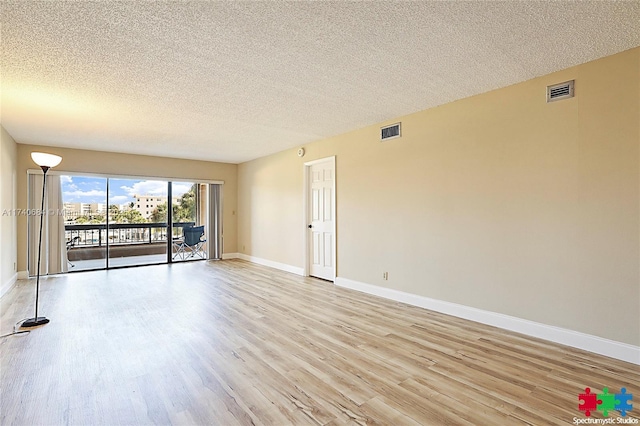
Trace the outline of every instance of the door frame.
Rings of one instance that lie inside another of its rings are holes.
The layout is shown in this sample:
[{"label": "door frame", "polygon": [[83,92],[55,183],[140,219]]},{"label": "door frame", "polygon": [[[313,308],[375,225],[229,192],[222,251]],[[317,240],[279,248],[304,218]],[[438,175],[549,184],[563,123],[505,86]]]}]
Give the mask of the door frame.
[{"label": "door frame", "polygon": [[303,276],[310,276],[310,235],[308,227],[311,214],[311,199],[310,194],[311,190],[310,186],[311,182],[310,176],[311,166],[321,163],[327,162],[331,162],[333,167],[334,175],[332,193],[332,209],[333,225],[332,254],[333,276],[333,282],[337,277],[337,221],[336,192],[337,182],[336,155],[303,163],[303,170],[304,179],[303,200],[303,247],[304,259]]}]

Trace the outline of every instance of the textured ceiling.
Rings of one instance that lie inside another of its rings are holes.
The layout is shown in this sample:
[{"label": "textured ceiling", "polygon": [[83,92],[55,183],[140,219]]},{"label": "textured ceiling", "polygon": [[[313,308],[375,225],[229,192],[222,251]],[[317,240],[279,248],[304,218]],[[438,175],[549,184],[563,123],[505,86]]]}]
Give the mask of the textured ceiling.
[{"label": "textured ceiling", "polygon": [[640,45],[640,2],[348,2],[117,2],[1,1],[2,94],[1,121],[17,142],[237,163],[536,77]]}]

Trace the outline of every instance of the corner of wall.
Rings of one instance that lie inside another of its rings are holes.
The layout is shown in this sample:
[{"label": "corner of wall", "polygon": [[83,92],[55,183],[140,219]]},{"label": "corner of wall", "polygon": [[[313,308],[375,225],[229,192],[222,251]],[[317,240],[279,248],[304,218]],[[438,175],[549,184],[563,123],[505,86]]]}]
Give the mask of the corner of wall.
[{"label": "corner of wall", "polygon": [[4,127],[0,125],[0,206],[0,286],[0,296],[13,286],[17,277],[17,247],[18,243],[17,230],[17,218],[15,214],[7,213],[15,211],[17,204],[17,152],[18,148],[15,141]]},{"label": "corner of wall", "polygon": [[270,267],[295,274],[303,276],[304,272],[303,268],[298,267],[261,258],[247,255],[240,253],[237,256],[237,258],[261,265]]},{"label": "corner of wall", "polygon": [[9,290],[11,290],[17,281],[19,273],[15,273],[11,278],[0,287],[0,298],[4,296]]}]

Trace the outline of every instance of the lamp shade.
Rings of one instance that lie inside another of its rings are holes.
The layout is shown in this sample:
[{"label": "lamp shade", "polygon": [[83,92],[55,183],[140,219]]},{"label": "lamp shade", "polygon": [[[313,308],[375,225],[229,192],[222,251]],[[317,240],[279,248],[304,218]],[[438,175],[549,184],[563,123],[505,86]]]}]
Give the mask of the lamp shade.
[{"label": "lamp shade", "polygon": [[51,168],[56,166],[62,161],[62,157],[55,155],[46,153],[36,152],[31,152],[31,156],[34,162],[38,165],[42,167],[46,167]]}]

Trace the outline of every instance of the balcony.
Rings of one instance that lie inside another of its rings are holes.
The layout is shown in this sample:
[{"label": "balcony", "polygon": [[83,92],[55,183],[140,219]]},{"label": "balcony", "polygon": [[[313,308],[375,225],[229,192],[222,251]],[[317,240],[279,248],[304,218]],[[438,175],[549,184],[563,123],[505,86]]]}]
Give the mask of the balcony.
[{"label": "balcony", "polygon": [[[106,268],[107,240],[109,244],[109,267],[164,263],[167,261],[167,224],[163,222],[158,223],[121,223],[109,224],[108,229],[106,223],[94,224],[74,224],[65,226],[65,237],[67,242],[75,239],[74,244],[70,246],[67,253],[70,271],[77,270]],[[182,228],[194,226],[194,222],[173,223],[173,240],[181,238],[183,234]]]}]

